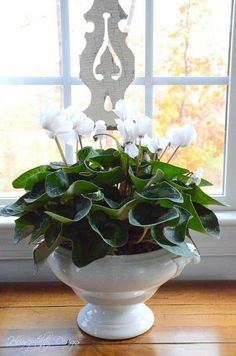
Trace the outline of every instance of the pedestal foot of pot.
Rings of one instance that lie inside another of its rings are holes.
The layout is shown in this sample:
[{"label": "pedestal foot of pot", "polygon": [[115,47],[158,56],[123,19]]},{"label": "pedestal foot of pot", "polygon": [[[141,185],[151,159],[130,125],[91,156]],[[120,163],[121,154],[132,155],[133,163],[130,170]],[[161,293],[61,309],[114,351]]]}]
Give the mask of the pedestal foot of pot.
[{"label": "pedestal foot of pot", "polygon": [[141,303],[139,304],[124,306],[109,306],[88,304],[79,312],[77,320],[78,324],[81,329],[88,334],[99,338],[116,340],[121,339],[128,339],[139,335],[151,328],[154,322],[154,316],[152,311],[145,304]]}]

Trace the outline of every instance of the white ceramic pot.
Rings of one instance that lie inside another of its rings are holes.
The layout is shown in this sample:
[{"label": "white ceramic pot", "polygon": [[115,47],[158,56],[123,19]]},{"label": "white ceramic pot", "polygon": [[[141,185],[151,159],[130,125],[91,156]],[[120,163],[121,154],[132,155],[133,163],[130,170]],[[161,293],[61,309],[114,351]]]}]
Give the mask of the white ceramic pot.
[{"label": "white ceramic pot", "polygon": [[87,333],[96,337],[107,339],[125,339],[137,336],[151,328],[154,322],[154,316],[152,311],[144,304],[156,291],[159,287],[167,281],[179,275],[185,266],[191,262],[198,263],[200,259],[199,255],[192,245],[189,245],[194,252],[193,257],[179,257],[162,249],[147,253],[132,255],[111,256],[109,255],[101,259],[97,260],[82,268],[78,268],[72,263],[71,252],[59,246],[49,257],[48,262],[50,267],[56,276],[62,281],[73,289],[75,293],[88,303],[79,313],[77,320],[79,327]]}]

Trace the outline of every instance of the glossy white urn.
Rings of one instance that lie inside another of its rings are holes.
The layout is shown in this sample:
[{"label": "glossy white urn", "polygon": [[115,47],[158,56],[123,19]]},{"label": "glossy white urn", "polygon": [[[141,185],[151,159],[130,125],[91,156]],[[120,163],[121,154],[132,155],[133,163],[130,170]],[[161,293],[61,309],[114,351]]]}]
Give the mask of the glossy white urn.
[{"label": "glossy white urn", "polygon": [[108,256],[93,262],[82,268],[77,267],[72,263],[71,252],[59,246],[48,258],[48,263],[53,272],[59,279],[72,288],[77,295],[88,303],[79,313],[77,320],[79,327],[87,333],[93,336],[105,339],[125,339],[137,336],[145,332],[152,327],[154,320],[154,315],[150,308],[144,304],[156,291],[161,285],[180,274],[185,266],[192,262],[197,264],[200,260],[199,254],[190,243],[189,246],[193,252],[193,256],[189,257],[179,257],[162,249],[152,252],[134,255]]}]

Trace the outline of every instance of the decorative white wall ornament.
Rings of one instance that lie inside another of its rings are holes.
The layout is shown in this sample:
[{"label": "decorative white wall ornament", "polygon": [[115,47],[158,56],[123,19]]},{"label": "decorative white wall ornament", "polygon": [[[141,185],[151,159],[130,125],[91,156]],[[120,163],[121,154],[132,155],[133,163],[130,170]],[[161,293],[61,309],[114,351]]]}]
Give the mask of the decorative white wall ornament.
[{"label": "decorative white wall ornament", "polygon": [[104,107],[105,103],[110,100],[113,109],[117,101],[124,98],[124,94],[127,88],[134,78],[134,56],[132,52],[128,47],[126,43],[127,32],[121,32],[118,26],[119,22],[127,18],[127,15],[121,7],[118,0],[94,0],[92,7],[84,16],[87,22],[92,22],[94,25],[94,31],[85,33],[86,46],[80,57],[80,78],[89,89],[91,93],[91,102],[85,112],[88,116],[94,120],[102,119],[106,121],[107,125],[111,128],[115,126],[115,121],[116,115],[111,111],[106,111]]}]

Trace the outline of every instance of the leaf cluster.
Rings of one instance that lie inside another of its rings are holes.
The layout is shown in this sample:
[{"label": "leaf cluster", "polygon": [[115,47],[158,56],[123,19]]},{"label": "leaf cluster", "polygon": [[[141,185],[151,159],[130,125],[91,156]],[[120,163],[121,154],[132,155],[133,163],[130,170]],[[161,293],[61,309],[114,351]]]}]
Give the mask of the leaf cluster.
[{"label": "leaf cluster", "polygon": [[86,147],[78,151],[78,161],[69,167],[61,163],[53,163],[36,167],[24,173],[12,182],[15,189],[25,189],[25,194],[14,203],[3,208],[0,212],[1,216],[16,216],[15,225],[14,242],[17,243],[25,238],[29,238],[29,242],[34,244],[34,261],[37,266],[44,262],[51,253],[60,245],[66,246],[72,249],[72,258],[75,266],[82,267],[108,254],[125,254],[149,251],[155,249],[162,248],[179,256],[188,256],[192,254],[186,242],[186,237],[191,239],[190,230],[194,230],[219,239],[219,226],[216,215],[208,206],[222,204],[205,193],[200,187],[211,184],[202,178],[201,186],[185,185],[190,174],[189,170],[156,160],[147,161],[143,158],[132,159],[121,149],[99,149],[95,150],[91,147]]}]

